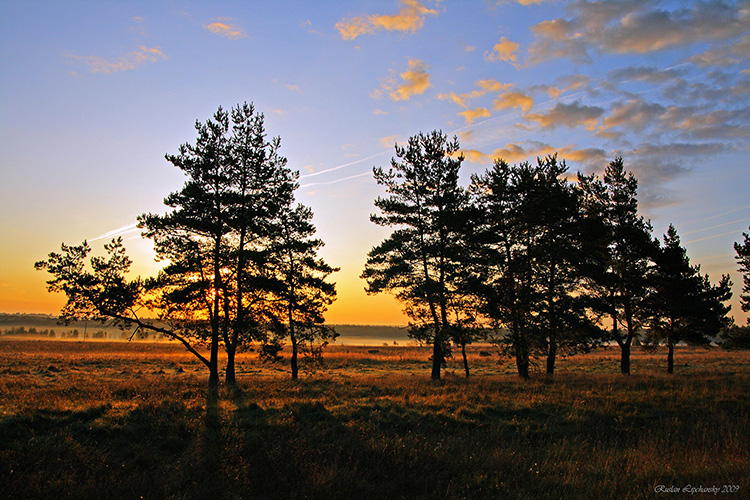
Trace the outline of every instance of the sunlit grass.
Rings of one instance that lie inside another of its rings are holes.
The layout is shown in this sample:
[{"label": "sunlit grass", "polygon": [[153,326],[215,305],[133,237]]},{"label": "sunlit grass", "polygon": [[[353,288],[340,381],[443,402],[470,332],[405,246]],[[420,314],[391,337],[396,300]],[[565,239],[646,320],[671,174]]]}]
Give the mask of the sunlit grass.
[{"label": "sunlit grass", "polygon": [[545,383],[540,362],[531,381],[517,379],[511,359],[478,355],[488,346],[471,346],[469,358],[474,375],[466,381],[458,359],[449,361],[444,384],[429,381],[429,348],[335,346],[327,352],[325,366],[297,382],[290,381],[287,363],[262,364],[253,351],[239,355],[238,389],[222,388],[218,402],[206,399],[206,372],[176,344],[1,341],[0,350],[0,478],[6,498],[430,498],[663,498],[653,491],[657,484],[684,486],[736,484],[750,489],[744,477],[750,468],[750,353],[684,348],[677,351],[675,375],[665,375],[664,352],[634,352],[632,376],[619,376],[618,350],[611,349],[561,360],[554,384]]}]

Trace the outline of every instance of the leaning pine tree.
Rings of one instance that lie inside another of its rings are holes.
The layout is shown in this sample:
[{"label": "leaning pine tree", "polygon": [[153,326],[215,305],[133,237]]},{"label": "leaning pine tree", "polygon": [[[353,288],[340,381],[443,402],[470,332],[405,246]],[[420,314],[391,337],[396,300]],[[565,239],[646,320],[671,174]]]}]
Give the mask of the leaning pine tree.
[{"label": "leaning pine tree", "polygon": [[458,155],[459,145],[457,139],[450,141],[440,130],[411,137],[405,147],[396,146],[396,155],[387,171],[379,167],[373,169],[375,181],[386,188],[387,197],[377,197],[375,204],[381,211],[381,215],[371,215],[370,220],[378,225],[395,228],[390,236],[370,251],[362,277],[367,281],[366,291],[370,293],[391,292],[405,305],[405,311],[412,321],[411,330],[433,345],[431,378],[438,381],[441,377],[441,368],[449,346],[451,331],[450,316],[461,270],[459,226],[466,222],[459,219],[467,199],[466,191],[458,185],[459,170],[464,157]]}]

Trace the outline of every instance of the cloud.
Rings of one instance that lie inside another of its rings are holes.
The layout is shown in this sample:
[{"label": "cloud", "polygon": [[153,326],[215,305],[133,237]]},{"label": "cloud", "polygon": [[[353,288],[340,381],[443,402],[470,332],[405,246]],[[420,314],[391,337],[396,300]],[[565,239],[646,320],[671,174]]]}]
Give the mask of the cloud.
[{"label": "cloud", "polygon": [[546,2],[551,0],[497,0],[495,5],[499,6],[510,3],[516,3],[523,6],[536,5]]},{"label": "cloud", "polygon": [[529,49],[529,58],[531,62],[542,62],[550,59],[567,58],[577,63],[590,63],[591,59],[585,38],[578,32],[574,23],[563,19],[544,21],[530,28],[536,39]]},{"label": "cloud", "polygon": [[285,87],[289,90],[297,92],[302,93],[302,91],[298,84],[285,84]]},{"label": "cloud", "polygon": [[131,70],[143,64],[155,62],[160,59],[167,59],[160,47],[148,48],[144,46],[139,46],[138,50],[132,52],[113,60],[95,56],[81,56],[69,53],[65,56],[72,61],[83,63],[91,73],[112,73]]},{"label": "cloud", "polygon": [[388,148],[392,147],[397,141],[399,137],[399,135],[391,135],[389,136],[383,137],[379,139],[381,146]]},{"label": "cloud", "polygon": [[313,22],[308,19],[300,23],[300,27],[301,27],[309,32],[309,33],[317,35],[322,36],[322,33],[312,28],[313,24],[311,23]]},{"label": "cloud", "polygon": [[366,16],[354,17],[338,22],[335,26],[344,40],[352,40],[363,34],[373,34],[376,30],[397,31],[413,33],[422,28],[424,24],[425,15],[438,15],[438,11],[427,7],[415,0],[400,0],[401,9],[394,15],[383,15],[377,14]]},{"label": "cloud", "polygon": [[468,108],[468,103],[465,96],[457,94],[453,91],[448,94],[440,94],[436,97],[441,100],[447,100],[452,102],[464,108]]},{"label": "cloud", "polygon": [[457,113],[462,116],[463,116],[467,124],[471,124],[477,119],[486,117],[490,117],[491,115],[487,109],[483,107],[479,107],[481,108],[477,108]]},{"label": "cloud", "polygon": [[602,120],[602,129],[609,129],[615,127],[624,127],[633,130],[643,130],[663,115],[666,109],[663,105],[656,103],[648,103],[641,99],[632,99],[628,101],[616,103],[612,108],[609,115]]},{"label": "cloud", "polygon": [[502,61],[514,63],[514,64],[518,62],[517,52],[520,46],[518,43],[509,40],[503,36],[498,43],[494,44],[492,51],[485,53],[485,60],[492,61]]},{"label": "cloud", "polygon": [[493,79],[483,79],[475,82],[475,86],[480,88],[469,92],[460,94],[456,94],[453,90],[448,94],[440,94],[436,97],[441,100],[448,100],[464,108],[468,108],[469,106],[468,100],[483,96],[488,93],[493,92],[498,92],[512,87],[512,84],[505,84]]},{"label": "cloud", "polygon": [[213,33],[233,40],[247,37],[245,32],[235,24],[234,20],[229,18],[213,18],[210,23],[204,24],[204,29]]},{"label": "cloud", "polygon": [[388,115],[389,113],[378,108],[377,108],[373,110],[373,114],[378,115]]},{"label": "cloud", "polygon": [[483,79],[474,83],[481,89],[486,92],[497,92],[505,90],[513,86],[511,84],[507,84],[499,82],[493,79]]},{"label": "cloud", "polygon": [[476,47],[459,40],[459,44],[461,45],[463,51],[466,52],[472,52],[476,50]]},{"label": "cloud", "polygon": [[609,73],[609,78],[617,82],[622,82],[632,80],[659,84],[674,80],[683,75],[684,71],[676,68],[662,69],[658,69],[652,66],[633,66],[614,70]]},{"label": "cloud", "polygon": [[739,138],[744,138],[750,135],[750,106],[733,110],[726,110],[722,109],[710,110],[703,107],[688,106],[684,107],[672,106],[666,110],[661,119],[664,126],[681,132],[682,136],[697,139],[721,139],[727,141]]},{"label": "cloud", "polygon": [[592,130],[596,127],[599,118],[604,112],[603,108],[596,106],[591,106],[581,105],[579,101],[576,101],[571,104],[559,103],[551,110],[546,114],[533,114],[524,116],[528,120],[535,121],[543,128],[555,128],[562,125],[567,127],[572,128],[582,125],[588,130]]},{"label": "cloud", "polygon": [[730,149],[727,145],[720,143],[702,143],[674,142],[661,144],[651,143],[644,143],[629,151],[626,151],[623,155],[627,162],[627,168],[634,172],[639,181],[639,200],[644,208],[652,208],[668,205],[675,202],[679,194],[668,187],[670,183],[691,172],[705,158],[725,152]]},{"label": "cloud", "polygon": [[686,62],[693,63],[702,68],[711,67],[722,67],[731,66],[739,63],[743,60],[750,58],[750,35],[746,35],[729,45],[725,45],[709,50],[686,59]]},{"label": "cloud", "polygon": [[745,2],[729,3],[722,0],[713,0],[678,3],[674,8],[668,8],[664,3],[657,0],[636,0],[625,2],[577,0],[568,5],[569,17],[544,21],[531,28],[536,38],[530,49],[530,58],[534,63],[563,56],[577,62],[591,62],[590,51],[623,54],[647,54],[670,48],[688,46],[707,41],[726,40],[739,36],[750,27],[750,13]]},{"label": "cloud", "polygon": [[559,159],[577,163],[587,166],[589,170],[606,165],[608,155],[604,150],[596,148],[579,149],[574,146],[567,146],[560,148],[555,148],[543,142],[530,141],[524,145],[513,143],[507,144],[503,147],[495,149],[492,153],[486,154],[476,149],[464,149],[460,151],[468,162],[480,164],[489,163],[500,158],[509,163],[517,163],[557,153]]},{"label": "cloud", "polygon": [[432,85],[429,80],[430,76],[427,72],[428,67],[423,61],[414,59],[409,61],[408,68],[406,72],[399,74],[403,82],[396,89],[389,94],[391,98],[396,101],[404,100],[408,100],[414,95],[421,95]]},{"label": "cloud", "polygon": [[367,17],[354,17],[345,21],[341,21],[335,25],[344,40],[352,40],[363,34],[370,34],[374,33],[374,27]]},{"label": "cloud", "polygon": [[553,99],[557,99],[563,94],[568,92],[582,89],[586,89],[590,94],[594,94],[594,90],[590,88],[591,77],[587,75],[576,73],[577,74],[567,75],[556,79],[553,85],[540,84],[530,87],[530,90],[535,91],[541,91],[545,92]]},{"label": "cloud", "polygon": [[511,108],[520,108],[524,113],[528,113],[534,105],[534,101],[531,96],[518,92],[510,92],[501,94],[493,101],[494,109],[501,110]]}]

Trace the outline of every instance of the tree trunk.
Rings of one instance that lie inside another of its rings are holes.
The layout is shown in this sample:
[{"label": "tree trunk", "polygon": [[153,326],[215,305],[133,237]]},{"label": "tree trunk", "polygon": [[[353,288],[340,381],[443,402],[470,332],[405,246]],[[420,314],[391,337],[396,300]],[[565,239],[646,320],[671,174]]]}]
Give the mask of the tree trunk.
[{"label": "tree trunk", "polygon": [[209,378],[208,382],[209,388],[209,394],[212,395],[218,393],[219,377],[218,368],[218,364],[216,360],[212,360],[209,365]]},{"label": "tree trunk", "polygon": [[529,373],[529,360],[528,355],[524,355],[518,352],[517,349],[516,358],[517,370],[519,375],[522,379],[527,380],[530,378]]},{"label": "tree trunk", "polygon": [[557,323],[555,316],[554,292],[556,267],[554,263],[551,265],[547,293],[547,304],[548,312],[547,324],[549,332],[549,341],[546,365],[546,377],[549,382],[553,379],[557,351],[556,332],[555,328]]},{"label": "tree trunk", "polygon": [[671,335],[669,335],[667,339],[668,348],[667,363],[667,374],[674,374],[674,343]]},{"label": "tree trunk", "polygon": [[529,379],[529,353],[525,343],[521,339],[519,334],[516,335],[515,350],[517,369],[519,375],[522,379],[527,380]]},{"label": "tree trunk", "polygon": [[621,346],[621,374],[630,374],[630,363],[631,345],[628,343],[623,343]]},{"label": "tree trunk", "polygon": [[213,262],[213,298],[211,322],[210,367],[209,386],[212,390],[218,388],[219,379],[218,368],[218,353],[220,338],[220,321],[219,317],[220,309],[220,303],[219,290],[221,289],[220,266],[221,237],[217,236],[214,241]]},{"label": "tree trunk", "polygon": [[465,374],[466,378],[469,378],[470,374],[469,368],[466,351],[466,344],[464,343],[465,344],[461,344],[462,351],[463,363],[465,371]]},{"label": "tree trunk", "polygon": [[298,380],[298,349],[296,337],[292,321],[290,321],[290,336],[292,348],[291,365],[291,376],[293,380]]},{"label": "tree trunk", "polygon": [[546,364],[546,373],[547,379],[551,380],[553,378],[556,359],[557,347],[556,340],[553,333],[551,333],[549,347]]},{"label": "tree trunk", "polygon": [[235,357],[236,345],[227,345],[226,348],[227,357],[227,361],[225,377],[225,382],[230,385],[236,385]]},{"label": "tree trunk", "polygon": [[436,335],[433,342],[433,350],[432,369],[431,376],[432,380],[437,381],[441,380],[441,371],[443,358],[442,345],[442,340]]}]

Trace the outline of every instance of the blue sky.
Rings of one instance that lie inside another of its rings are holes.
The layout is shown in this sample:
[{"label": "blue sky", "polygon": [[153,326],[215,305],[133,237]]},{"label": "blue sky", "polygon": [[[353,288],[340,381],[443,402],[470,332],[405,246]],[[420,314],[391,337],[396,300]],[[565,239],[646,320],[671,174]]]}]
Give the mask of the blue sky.
[{"label": "blue sky", "polygon": [[[372,180],[371,168],[388,164],[395,144],[421,131],[437,129],[458,137],[465,152],[464,178],[486,169],[497,156],[515,163],[557,151],[573,171],[602,172],[608,161],[620,154],[640,180],[641,212],[653,221],[656,236],[674,222],[691,258],[716,281],[723,272],[732,274],[737,296],[740,282],[731,247],[750,226],[750,165],[750,2],[698,1],[449,1],[383,0],[379,1],[115,2],[0,2],[0,260],[0,311],[57,312],[63,299],[46,294],[43,275],[31,267],[62,242],[101,244],[105,234],[123,234],[137,274],[150,275],[158,269],[148,243],[132,228],[138,213],[163,211],[162,197],[180,187],[184,179],[163,157],[195,138],[193,122],[207,119],[220,105],[227,108],[248,100],[265,114],[268,134],[282,137],[282,152],[301,175],[298,199],[313,208],[326,259],[342,270],[335,276],[340,296],[327,318],[336,323],[404,323],[399,306],[389,296],[366,297],[359,277],[368,251],[388,233],[367,220],[380,189]],[[739,321],[745,317],[736,304],[732,312]]]}]

